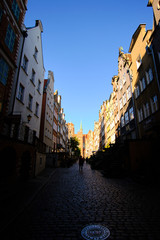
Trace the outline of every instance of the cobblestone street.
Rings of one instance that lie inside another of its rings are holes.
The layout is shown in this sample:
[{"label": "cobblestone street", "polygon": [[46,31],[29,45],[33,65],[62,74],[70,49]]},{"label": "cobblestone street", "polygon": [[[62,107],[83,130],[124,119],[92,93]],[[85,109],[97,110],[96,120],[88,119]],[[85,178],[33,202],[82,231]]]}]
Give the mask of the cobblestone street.
[{"label": "cobblestone street", "polygon": [[100,172],[91,170],[89,165],[85,164],[84,167],[83,172],[79,172],[78,166],[76,163],[74,166],[68,169],[62,168],[57,169],[50,179],[48,183],[40,192],[32,203],[20,217],[10,226],[6,229],[4,239],[11,239],[17,240],[21,239],[34,240],[62,240],[60,239],[70,240],[83,239],[81,236],[81,230],[87,225],[93,223],[104,225],[110,230],[110,237],[107,239],[122,240],[147,240],[160,239],[160,209],[159,205],[160,201],[160,193],[157,187],[146,186],[138,183],[136,183],[129,179],[110,179],[104,178]]}]

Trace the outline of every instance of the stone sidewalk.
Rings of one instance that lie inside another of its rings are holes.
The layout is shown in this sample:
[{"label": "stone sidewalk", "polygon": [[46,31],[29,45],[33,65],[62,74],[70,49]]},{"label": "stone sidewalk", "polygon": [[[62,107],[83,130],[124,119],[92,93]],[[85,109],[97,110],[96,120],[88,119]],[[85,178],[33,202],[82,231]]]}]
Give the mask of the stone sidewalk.
[{"label": "stone sidewalk", "polygon": [[110,231],[109,240],[156,240],[160,239],[160,190],[155,186],[148,186],[136,183],[130,179],[105,179],[99,171],[91,170],[89,165],[85,164],[83,172],[79,172],[77,163],[74,166],[68,169],[58,168],[50,178],[47,183],[42,189],[26,210],[20,215],[15,220],[12,224],[8,225],[0,239],[4,240],[8,239],[17,240],[82,240],[81,232],[84,227],[89,224],[100,224],[107,227]]},{"label": "stone sidewalk", "polygon": [[0,232],[4,229],[16,219],[32,202],[36,197],[37,195],[41,190],[47,183],[56,170],[52,168],[45,168],[40,175],[30,180],[25,183],[19,184],[21,183],[6,184],[8,183],[0,183]]}]

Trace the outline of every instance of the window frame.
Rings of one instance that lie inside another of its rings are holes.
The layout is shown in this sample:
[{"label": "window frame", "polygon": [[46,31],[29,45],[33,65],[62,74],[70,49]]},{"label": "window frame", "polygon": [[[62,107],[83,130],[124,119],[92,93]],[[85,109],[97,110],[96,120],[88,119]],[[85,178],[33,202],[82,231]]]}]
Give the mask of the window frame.
[{"label": "window frame", "polygon": [[[9,70],[9,66],[6,61],[2,58],[0,58],[0,82],[5,86],[6,86],[8,77]],[[2,72],[1,70],[2,68]]]},{"label": "window frame", "polygon": [[20,83],[19,85],[18,94],[17,96],[18,100],[22,102],[23,104],[24,96],[25,87]]},{"label": "window frame", "polygon": [[32,110],[33,100],[33,96],[30,94],[29,93],[28,100],[28,108],[31,112]]},{"label": "window frame", "polygon": [[13,0],[12,6],[12,10],[17,21],[19,21],[20,13],[20,9],[18,4],[16,0]]},{"label": "window frame", "polygon": [[16,37],[15,33],[10,24],[8,24],[7,31],[6,32],[5,43],[7,47],[8,47],[11,52],[13,52],[14,46],[15,41]]}]

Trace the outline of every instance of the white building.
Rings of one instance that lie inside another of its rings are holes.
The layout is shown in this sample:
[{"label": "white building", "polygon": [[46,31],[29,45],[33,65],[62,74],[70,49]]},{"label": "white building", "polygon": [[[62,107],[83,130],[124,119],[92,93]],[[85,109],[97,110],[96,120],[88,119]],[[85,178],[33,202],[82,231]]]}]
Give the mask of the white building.
[{"label": "white building", "polygon": [[54,114],[54,78],[53,73],[52,71],[48,71],[48,78],[46,81],[45,79],[44,90],[46,94],[45,97],[45,110],[44,127],[44,137],[43,141],[46,145],[46,150],[47,152],[51,152],[53,149],[53,132]]},{"label": "white building", "polygon": [[28,36],[25,39],[23,48],[22,52],[21,65],[19,73],[18,72],[16,91],[16,97],[14,101],[13,113],[14,115],[19,114],[21,117],[21,122],[22,126],[28,126],[32,130],[34,130],[37,137],[39,137],[40,124],[41,114],[42,101],[43,91],[44,73],[45,71],[43,63],[42,42],[41,33],[42,35],[43,29],[42,24],[40,20],[36,20],[36,23],[34,27],[26,28]]}]

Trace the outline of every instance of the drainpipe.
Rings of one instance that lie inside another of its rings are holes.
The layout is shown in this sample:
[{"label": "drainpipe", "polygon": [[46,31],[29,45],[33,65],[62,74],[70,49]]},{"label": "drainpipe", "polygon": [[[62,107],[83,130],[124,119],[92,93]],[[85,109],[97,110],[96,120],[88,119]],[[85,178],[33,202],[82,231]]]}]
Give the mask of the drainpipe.
[{"label": "drainpipe", "polygon": [[155,72],[157,82],[158,86],[159,93],[160,91],[160,84],[158,78],[158,74],[156,64],[154,53],[153,48],[151,43],[150,47],[148,46],[146,47],[146,51],[148,55],[152,55],[153,61]]}]

